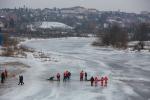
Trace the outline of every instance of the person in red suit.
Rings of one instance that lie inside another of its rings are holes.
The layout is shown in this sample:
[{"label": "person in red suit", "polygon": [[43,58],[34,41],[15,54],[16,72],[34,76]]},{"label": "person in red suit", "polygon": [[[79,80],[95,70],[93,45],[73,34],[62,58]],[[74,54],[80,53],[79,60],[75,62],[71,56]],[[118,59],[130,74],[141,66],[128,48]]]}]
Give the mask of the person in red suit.
[{"label": "person in red suit", "polygon": [[104,77],[101,77],[101,81],[100,79],[101,82],[101,86],[104,86]]},{"label": "person in red suit", "polygon": [[95,80],[95,86],[97,86],[98,81],[98,77],[95,77],[94,82]]},{"label": "person in red suit", "polygon": [[57,81],[60,81],[60,73],[57,73]]},{"label": "person in red suit", "polygon": [[5,76],[7,79],[8,74],[7,70],[5,68]]},{"label": "person in red suit", "polygon": [[80,81],[83,81],[84,72],[82,70],[80,73]]},{"label": "person in red suit", "polygon": [[106,75],[104,78],[104,86],[108,87],[107,86],[108,82],[108,77]]}]

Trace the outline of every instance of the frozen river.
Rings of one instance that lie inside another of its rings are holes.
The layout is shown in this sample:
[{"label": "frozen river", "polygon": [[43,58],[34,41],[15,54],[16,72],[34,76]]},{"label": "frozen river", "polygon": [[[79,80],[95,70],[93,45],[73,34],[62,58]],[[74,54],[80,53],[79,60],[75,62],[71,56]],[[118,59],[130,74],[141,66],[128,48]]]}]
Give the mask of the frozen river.
[{"label": "frozen river", "polygon": [[[119,50],[116,50],[109,48],[92,47],[91,44],[94,40],[93,38],[61,38],[59,39],[37,40],[28,41],[23,44],[27,46],[33,48],[37,51],[43,51],[47,56],[51,57],[51,61],[43,61],[39,58],[35,58],[32,53],[29,53],[27,59],[22,62],[26,63],[31,66],[28,71],[24,73],[25,81],[25,86],[18,86],[14,87],[11,91],[1,96],[0,95],[0,100],[86,100],[144,100],[150,100],[150,53],[142,52],[143,53],[137,52],[131,52]],[[91,87],[89,82],[79,82],[79,74],[82,69],[88,73],[88,79],[92,76],[108,76],[109,78],[108,87],[101,87],[100,85],[96,87]],[[50,76],[56,75],[57,72],[63,73],[65,70],[69,70],[72,74],[71,81],[66,83],[60,82],[51,82],[44,80]]]}]

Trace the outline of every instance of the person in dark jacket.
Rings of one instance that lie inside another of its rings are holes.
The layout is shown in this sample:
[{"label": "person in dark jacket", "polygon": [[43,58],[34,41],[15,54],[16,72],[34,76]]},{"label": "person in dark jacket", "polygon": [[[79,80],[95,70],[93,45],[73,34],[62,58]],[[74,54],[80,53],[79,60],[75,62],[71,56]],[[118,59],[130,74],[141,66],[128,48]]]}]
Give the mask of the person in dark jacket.
[{"label": "person in dark jacket", "polygon": [[4,83],[5,77],[5,73],[3,71],[1,74],[1,83]]},{"label": "person in dark jacket", "polygon": [[47,80],[53,81],[55,77],[53,76],[52,76]]},{"label": "person in dark jacket", "polygon": [[91,86],[93,86],[94,80],[93,75],[90,80],[91,82]]},{"label": "person in dark jacket", "polygon": [[21,83],[21,76],[19,74],[19,81],[18,85],[22,84]]},{"label": "person in dark jacket", "polygon": [[19,84],[18,85],[20,85],[20,84],[23,85],[24,84],[23,79],[23,75],[19,76]]},{"label": "person in dark jacket", "polygon": [[87,81],[87,72],[85,72],[85,81]]},{"label": "person in dark jacket", "polygon": [[71,76],[71,72],[68,72],[68,78],[70,81]]}]

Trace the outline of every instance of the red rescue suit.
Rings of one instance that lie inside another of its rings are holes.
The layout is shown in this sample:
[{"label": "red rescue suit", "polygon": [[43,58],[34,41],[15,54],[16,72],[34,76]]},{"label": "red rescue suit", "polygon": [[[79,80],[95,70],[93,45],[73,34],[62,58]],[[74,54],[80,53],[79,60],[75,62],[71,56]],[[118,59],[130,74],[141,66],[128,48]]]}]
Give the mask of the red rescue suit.
[{"label": "red rescue suit", "polygon": [[108,77],[106,75],[104,78],[104,86],[107,86],[108,82]]},{"label": "red rescue suit", "polygon": [[96,78],[95,76],[95,86],[97,86],[98,80],[97,76]]},{"label": "red rescue suit", "polygon": [[80,81],[83,81],[83,77],[84,75],[83,70],[80,74]]},{"label": "red rescue suit", "polygon": [[61,74],[57,73],[57,80],[60,81],[60,75]]},{"label": "red rescue suit", "polygon": [[101,81],[100,79],[101,83],[101,86],[105,85],[104,84],[104,77],[101,77]]}]

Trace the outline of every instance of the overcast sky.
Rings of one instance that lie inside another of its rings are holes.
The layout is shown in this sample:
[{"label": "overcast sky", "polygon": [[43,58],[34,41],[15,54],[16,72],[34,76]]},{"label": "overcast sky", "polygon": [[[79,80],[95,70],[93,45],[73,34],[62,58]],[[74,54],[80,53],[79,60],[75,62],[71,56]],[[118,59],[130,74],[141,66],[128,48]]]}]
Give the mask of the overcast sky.
[{"label": "overcast sky", "polygon": [[109,10],[114,11],[119,10],[129,12],[137,12],[137,13],[141,11],[150,11],[150,0],[0,0],[0,8],[6,8],[23,7],[23,5],[26,5],[27,7],[34,8],[51,8],[56,7],[61,8],[77,6],[82,6],[88,8],[95,8],[102,11],[105,10]]}]

